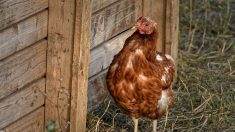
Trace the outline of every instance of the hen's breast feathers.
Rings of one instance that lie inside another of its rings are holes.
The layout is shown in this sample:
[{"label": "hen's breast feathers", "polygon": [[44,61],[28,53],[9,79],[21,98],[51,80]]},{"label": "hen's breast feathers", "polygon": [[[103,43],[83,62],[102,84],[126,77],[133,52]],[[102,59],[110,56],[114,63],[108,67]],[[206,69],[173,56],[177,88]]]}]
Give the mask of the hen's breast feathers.
[{"label": "hen's breast feathers", "polygon": [[159,108],[157,107],[165,106],[160,103],[167,102],[164,100],[159,102],[161,99],[162,90],[169,88],[172,84],[175,76],[175,66],[173,61],[169,57],[161,53],[155,52],[155,45],[149,44],[140,38],[133,36],[132,39],[127,39],[123,48],[115,57],[113,61],[110,66],[107,76],[107,86],[111,94],[116,102],[128,113],[132,116],[137,117],[142,116],[146,116],[150,118],[157,118],[159,113],[157,112]]}]

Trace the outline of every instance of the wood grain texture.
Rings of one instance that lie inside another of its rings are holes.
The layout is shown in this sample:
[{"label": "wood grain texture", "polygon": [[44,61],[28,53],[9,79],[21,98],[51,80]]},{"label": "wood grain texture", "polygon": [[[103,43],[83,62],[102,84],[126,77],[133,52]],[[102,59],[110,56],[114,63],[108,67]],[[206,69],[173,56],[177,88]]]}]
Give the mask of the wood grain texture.
[{"label": "wood grain texture", "polygon": [[0,62],[0,100],[5,97],[22,88],[26,85],[39,78],[45,75],[46,69],[46,53],[47,41],[45,40],[41,40],[43,41],[38,42],[32,46],[27,48],[26,49],[11,56],[1,61]]},{"label": "wood grain texture", "polygon": [[7,98],[4,99],[0,101],[0,129],[4,128],[5,127],[11,123],[17,120],[36,109],[37,108],[38,108],[44,104],[44,96],[43,92],[45,92],[45,79],[42,79],[38,81],[23,89],[22,90],[11,95]]},{"label": "wood grain texture", "polygon": [[115,2],[120,1],[118,0],[92,0],[92,11],[93,13],[99,10],[101,10],[101,9],[106,7],[110,5]]},{"label": "wood grain texture", "polygon": [[69,131],[69,123],[70,117],[69,113],[70,103],[71,76],[72,54],[72,50],[74,27],[75,5],[75,0],[49,0],[49,10],[48,33],[48,41],[47,64],[47,72],[46,91],[47,95],[45,107],[45,124],[50,120],[55,120],[57,124],[57,128],[61,131]]},{"label": "wood grain texture", "polygon": [[177,64],[178,48],[178,44],[179,26],[179,0],[167,0],[166,9],[166,15],[167,13],[166,22],[166,42],[165,44],[166,48],[166,52],[167,54],[171,54]]},{"label": "wood grain texture", "polygon": [[166,18],[165,31],[166,29],[165,36],[165,41],[166,39],[165,48],[165,53],[170,54],[171,54],[171,47],[173,46],[172,43],[173,45],[172,40],[172,27],[171,29],[172,25],[172,12],[173,14],[172,9],[172,1],[174,0],[166,0]]},{"label": "wood grain texture", "polygon": [[0,30],[1,30],[9,26],[22,20],[47,8],[48,6],[48,0],[1,0],[0,3]]},{"label": "wood grain texture", "polygon": [[13,123],[14,124],[11,124],[2,130],[5,132],[43,132],[44,130],[44,108],[43,106],[41,107],[27,115]]},{"label": "wood grain texture", "polygon": [[73,52],[72,76],[72,81],[71,100],[70,121],[70,131],[73,132],[85,132],[86,130],[86,125],[87,105],[87,98],[88,92],[87,94],[88,76],[88,61],[90,49],[90,36],[91,22],[92,4],[92,0],[76,0],[76,5],[75,26]]},{"label": "wood grain texture", "polygon": [[108,95],[109,94],[106,88],[106,73],[107,72],[103,73],[102,74],[97,76],[97,77],[89,79],[88,88],[89,93],[88,94],[88,111],[90,111],[98,106]]},{"label": "wood grain texture", "polygon": [[159,36],[157,43],[157,47],[158,51],[163,52],[164,52],[165,38],[165,17],[166,11],[165,0],[143,0],[143,15],[146,16],[150,17],[152,19],[156,22],[157,22],[158,26]]},{"label": "wood grain texture", "polygon": [[93,13],[92,20],[91,39],[91,48],[93,48],[97,46],[103,42],[126,30],[135,24],[135,21],[142,15],[141,10],[141,0],[123,0],[119,2],[117,2],[102,10],[94,14]]},{"label": "wood grain texture", "polygon": [[133,30],[129,30],[117,36],[106,42],[100,46],[92,50],[91,51],[89,67],[89,77],[91,77],[97,74],[105,69],[109,66],[112,61],[114,55],[118,53],[122,48],[126,39],[135,31]]},{"label": "wood grain texture", "polygon": [[48,15],[48,11],[46,10],[44,11],[39,13],[23,21],[8,28],[4,30],[0,31],[0,60],[28,46],[33,44],[38,41],[46,37],[47,35],[47,27]]}]

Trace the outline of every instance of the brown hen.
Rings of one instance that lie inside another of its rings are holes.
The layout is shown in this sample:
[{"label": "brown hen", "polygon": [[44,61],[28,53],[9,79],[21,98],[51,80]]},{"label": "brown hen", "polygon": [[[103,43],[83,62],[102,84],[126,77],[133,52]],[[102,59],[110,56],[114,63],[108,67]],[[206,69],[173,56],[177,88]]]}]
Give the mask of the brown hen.
[{"label": "brown hen", "polygon": [[166,55],[157,51],[156,44],[158,36],[157,25],[154,21],[146,17],[140,17],[137,21],[135,26],[137,29],[130,37],[126,39],[125,43],[122,49],[114,58],[109,68],[107,76],[107,87],[110,93],[117,104],[134,120],[135,126],[135,132],[137,131],[138,127],[138,119],[142,117],[146,117],[154,120],[153,125],[153,131],[156,131],[156,120],[165,114],[170,106],[172,105],[173,99],[173,91],[170,89],[173,84],[175,76],[175,65],[173,60],[170,55]]}]

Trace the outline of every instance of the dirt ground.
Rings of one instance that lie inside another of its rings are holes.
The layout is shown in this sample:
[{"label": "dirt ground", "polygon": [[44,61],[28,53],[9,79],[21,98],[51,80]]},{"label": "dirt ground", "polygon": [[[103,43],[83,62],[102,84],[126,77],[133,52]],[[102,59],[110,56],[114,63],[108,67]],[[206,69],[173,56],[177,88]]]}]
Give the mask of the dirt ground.
[{"label": "dirt ground", "polygon": [[[170,109],[168,118],[164,117],[158,120],[157,131],[178,131],[182,132],[187,131],[200,132],[198,131],[226,132],[235,131],[235,0],[180,0],[180,28],[178,66],[178,71],[177,84],[173,88],[176,93],[175,102],[173,108]],[[122,113],[120,109],[113,102],[108,99],[106,99],[99,107],[88,114],[87,121],[87,131],[91,132],[96,131],[104,132],[109,131],[124,131],[128,132],[133,131],[133,124],[132,120]],[[151,132],[152,128],[152,124],[151,120],[145,119],[141,119],[139,123],[139,131],[144,132]]]}]

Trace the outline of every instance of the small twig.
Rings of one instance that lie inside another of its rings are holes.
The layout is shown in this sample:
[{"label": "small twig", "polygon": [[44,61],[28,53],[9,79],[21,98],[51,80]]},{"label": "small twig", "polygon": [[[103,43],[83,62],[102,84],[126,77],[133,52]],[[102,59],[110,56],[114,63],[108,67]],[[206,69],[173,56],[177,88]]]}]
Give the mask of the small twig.
[{"label": "small twig", "polygon": [[207,103],[211,100],[212,96],[211,96],[207,99],[203,102],[203,103],[193,110],[194,113],[198,113],[197,112],[202,106],[205,106],[203,105]]},{"label": "small twig", "polygon": [[189,44],[187,51],[189,53],[191,50],[192,49],[195,36],[195,33],[198,27],[198,25],[197,27],[198,22],[196,22],[195,26],[192,31]]},{"label": "small twig", "polygon": [[[206,33],[207,29],[206,31],[207,27],[208,14],[208,10],[206,7],[205,12],[204,25],[204,29],[203,33],[202,44],[199,49],[198,48],[197,54],[199,54],[204,46],[205,42]],[[204,1],[204,2],[207,7],[207,0]]]},{"label": "small twig", "polygon": [[112,128],[114,128],[115,124],[115,119],[118,114],[119,113],[116,113],[112,120]]},{"label": "small twig", "polygon": [[223,46],[221,50],[221,53],[224,54],[225,48],[227,43],[226,40],[223,44]]},{"label": "small twig", "polygon": [[166,114],[164,126],[163,132],[164,132],[167,124],[168,116],[168,105],[166,109]]},{"label": "small twig", "polygon": [[111,103],[110,99],[108,105],[106,108],[104,112],[100,118],[98,120],[96,124],[96,127],[95,132],[98,132],[98,128],[100,121],[106,113],[107,112],[110,105],[110,101]]},{"label": "small twig", "polygon": [[227,60],[230,72],[231,73],[233,71],[229,60]]},{"label": "small twig", "polygon": [[177,116],[174,122],[173,124],[172,122],[172,128],[171,126],[172,131],[173,131],[176,123],[178,119],[178,116]]}]

